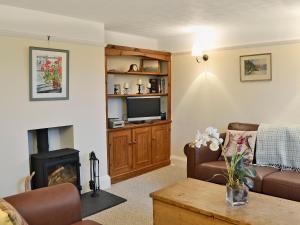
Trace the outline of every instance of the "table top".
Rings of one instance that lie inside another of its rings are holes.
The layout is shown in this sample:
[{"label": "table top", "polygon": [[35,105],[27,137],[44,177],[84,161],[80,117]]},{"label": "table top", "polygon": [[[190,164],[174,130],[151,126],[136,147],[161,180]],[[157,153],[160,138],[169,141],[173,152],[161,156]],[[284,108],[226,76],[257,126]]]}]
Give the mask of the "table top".
[{"label": "table top", "polygon": [[251,192],[249,194],[249,202],[246,206],[233,207],[225,202],[226,187],[224,186],[202,181],[189,178],[184,181],[149,194],[153,199],[198,213],[224,220],[234,224],[255,225],[295,225],[300,224],[300,203],[284,199]]}]

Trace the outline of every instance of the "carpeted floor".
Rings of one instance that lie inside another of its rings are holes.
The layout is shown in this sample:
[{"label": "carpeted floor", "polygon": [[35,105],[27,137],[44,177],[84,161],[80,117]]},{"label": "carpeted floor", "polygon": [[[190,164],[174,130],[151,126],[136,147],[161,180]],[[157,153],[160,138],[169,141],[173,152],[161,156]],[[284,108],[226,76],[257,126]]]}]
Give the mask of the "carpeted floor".
[{"label": "carpeted floor", "polygon": [[87,218],[98,222],[104,225],[153,225],[152,212],[152,200],[149,196],[150,193],[157,190],[167,186],[175,183],[186,178],[186,168],[181,165],[176,165],[172,164],[172,165],[153,171],[131,179],[112,185],[111,189],[105,190],[114,194],[127,199],[127,202],[121,204],[114,207],[93,215]]}]

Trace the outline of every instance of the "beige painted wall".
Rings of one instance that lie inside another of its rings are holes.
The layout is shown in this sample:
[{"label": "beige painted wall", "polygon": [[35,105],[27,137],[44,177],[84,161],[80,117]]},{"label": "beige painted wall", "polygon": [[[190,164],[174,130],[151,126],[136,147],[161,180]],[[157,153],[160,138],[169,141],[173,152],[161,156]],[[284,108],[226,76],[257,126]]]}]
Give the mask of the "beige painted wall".
[{"label": "beige painted wall", "polygon": [[[107,173],[106,138],[105,125],[105,99],[104,92],[105,88],[104,65],[104,48],[93,46],[76,44],[60,43],[41,41],[19,38],[0,37],[0,116],[0,181],[1,185],[0,190],[0,197],[18,192],[23,191],[22,179],[29,174],[29,160],[27,130],[48,127],[53,127],[67,125],[74,125],[74,147],[80,151],[81,163],[82,186],[88,191],[89,169],[88,152],[95,150],[100,159],[100,166],[101,176],[104,178]],[[29,46],[33,46],[66,49],[70,50],[70,100],[66,101],[49,101],[29,102]]]},{"label": "beige painted wall", "polygon": [[[225,131],[227,123],[235,121],[259,123],[300,123],[300,44],[285,44],[287,45],[267,46],[263,47],[225,50],[221,50],[208,52],[210,58],[207,63],[202,63],[198,64],[195,59],[189,54],[181,54],[173,55],[172,68],[172,103],[173,119],[172,150],[174,155],[183,156],[183,148],[186,143],[192,140],[197,129],[203,130],[208,126],[213,126]],[[248,82],[240,83],[239,70],[239,56],[249,54],[266,53],[268,52],[272,53],[273,73],[273,81]]]}]

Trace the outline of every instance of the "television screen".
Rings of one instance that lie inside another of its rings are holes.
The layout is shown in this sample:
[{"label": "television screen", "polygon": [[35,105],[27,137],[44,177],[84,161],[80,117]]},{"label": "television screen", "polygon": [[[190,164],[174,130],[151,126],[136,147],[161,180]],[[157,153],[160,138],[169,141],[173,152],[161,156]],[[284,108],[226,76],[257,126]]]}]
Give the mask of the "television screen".
[{"label": "television screen", "polygon": [[137,121],[146,120],[161,119],[160,115],[161,111],[160,106],[160,97],[158,96],[152,96],[150,97],[128,97],[127,100],[127,113],[128,121]]}]

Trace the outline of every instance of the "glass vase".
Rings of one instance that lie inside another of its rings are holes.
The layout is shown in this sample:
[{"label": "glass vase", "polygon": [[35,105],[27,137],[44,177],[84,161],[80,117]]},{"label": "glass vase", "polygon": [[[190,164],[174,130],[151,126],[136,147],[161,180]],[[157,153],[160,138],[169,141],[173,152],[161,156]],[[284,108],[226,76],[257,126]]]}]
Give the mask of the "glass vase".
[{"label": "glass vase", "polygon": [[248,195],[249,191],[248,187],[244,185],[239,187],[234,187],[234,188],[227,185],[226,186],[226,201],[232,206],[239,206],[244,205],[248,203]]}]

